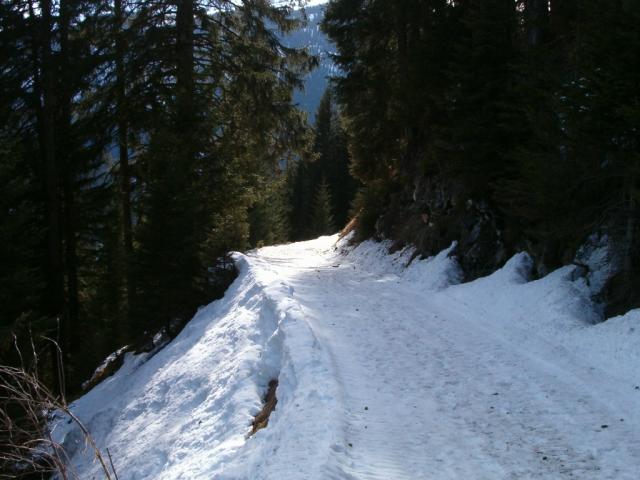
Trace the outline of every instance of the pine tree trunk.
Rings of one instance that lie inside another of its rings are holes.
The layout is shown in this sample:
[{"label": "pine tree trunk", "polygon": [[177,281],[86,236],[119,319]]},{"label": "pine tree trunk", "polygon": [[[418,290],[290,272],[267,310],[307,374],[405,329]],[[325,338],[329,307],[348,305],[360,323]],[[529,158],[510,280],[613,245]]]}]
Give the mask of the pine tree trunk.
[{"label": "pine tree trunk", "polygon": [[539,46],[544,40],[544,36],[547,28],[549,3],[548,0],[526,0],[525,13],[528,45],[532,47]]},{"label": "pine tree trunk", "polygon": [[75,184],[76,171],[72,155],[71,134],[71,111],[72,95],[69,82],[66,78],[71,69],[69,58],[70,5],[68,0],[60,2],[60,63],[63,80],[60,84],[60,120],[59,125],[61,134],[58,143],[58,151],[63,169],[64,229],[65,261],[65,270],[67,281],[67,314],[62,326],[62,338],[65,343],[65,351],[69,351],[69,342],[73,343],[71,336],[75,334],[77,329],[79,305],[77,239]]},{"label": "pine tree trunk", "polygon": [[178,5],[176,21],[177,35],[177,108],[178,129],[182,133],[188,135],[192,134],[194,106],[194,89],[195,85],[194,78],[194,4],[193,0],[178,0]]},{"label": "pine tree trunk", "polygon": [[132,304],[133,289],[131,266],[133,251],[132,216],[131,199],[131,179],[129,159],[129,147],[128,143],[129,127],[126,109],[126,85],[125,62],[126,46],[124,36],[124,14],[121,0],[115,0],[114,5],[116,28],[115,44],[116,50],[116,87],[117,103],[116,110],[118,129],[119,159],[120,187],[123,249],[124,253],[124,274],[126,295],[125,300],[125,316],[127,316]]},{"label": "pine tree trunk", "polygon": [[[44,0],[40,3],[42,19],[40,37],[42,53],[41,77],[42,81],[42,105],[41,109],[42,117],[39,134],[45,175],[47,238],[47,310],[50,317],[60,319],[63,314],[65,302],[64,289],[64,276],[62,260],[62,245],[60,219],[61,206],[60,197],[60,183],[59,170],[56,156],[55,133],[56,90],[54,83],[54,71],[52,49],[53,38],[52,9],[52,0]],[[51,357],[54,379],[63,377],[57,357],[54,353]],[[59,385],[62,392],[64,386]]]},{"label": "pine tree trunk", "polygon": [[628,284],[631,285],[631,279],[633,275],[633,263],[636,241],[635,236],[637,208],[635,198],[637,194],[636,189],[636,183],[635,176],[630,173],[626,179],[625,192],[625,202],[626,206],[625,217],[626,217],[624,246],[623,269],[624,273],[627,277]]},{"label": "pine tree trunk", "polygon": [[60,212],[59,171],[56,159],[55,144],[55,124],[56,94],[53,75],[53,63],[51,47],[52,39],[51,0],[44,0],[42,4],[42,70],[43,92],[42,117],[43,117],[41,133],[46,180],[47,218],[49,278],[48,282],[49,304],[49,311],[52,316],[61,315],[64,309],[64,287],[62,261],[62,248],[60,224]]},{"label": "pine tree trunk", "polygon": [[[399,4],[396,16],[397,57],[399,77],[397,81],[398,83],[398,91],[401,97],[404,111],[405,118],[409,116],[410,108],[409,109],[410,100],[405,96],[410,92],[409,83],[409,71],[408,44],[409,40],[407,12],[405,6]],[[401,158],[403,164],[403,168],[407,171],[411,171],[411,156],[407,151]],[[407,142],[411,144],[412,126],[409,120],[404,127],[404,135]]]}]

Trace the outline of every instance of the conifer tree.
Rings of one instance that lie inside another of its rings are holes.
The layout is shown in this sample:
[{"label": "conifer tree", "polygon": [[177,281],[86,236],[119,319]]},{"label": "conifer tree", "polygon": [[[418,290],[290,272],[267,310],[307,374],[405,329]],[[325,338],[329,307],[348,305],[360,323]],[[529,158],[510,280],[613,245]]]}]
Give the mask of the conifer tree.
[{"label": "conifer tree", "polygon": [[[631,23],[637,12],[622,2],[605,6],[597,2],[584,2],[579,11],[569,11],[556,2],[556,9],[552,5],[550,23],[553,27],[561,23],[568,29],[561,32],[552,29],[553,35],[548,41],[526,52],[526,72],[520,84],[522,97],[527,103],[525,121],[531,135],[514,150],[514,164],[518,169],[512,180],[505,185],[501,193],[512,223],[516,223],[542,248],[541,257],[550,268],[560,264],[593,232],[602,228],[618,241],[626,259],[631,259],[636,246],[635,231],[636,211],[633,191],[636,187],[634,154],[626,148],[637,144],[638,140],[633,132],[634,117],[626,117],[619,106],[638,96],[633,86],[635,73],[622,71],[638,46]],[[562,49],[555,50],[558,41],[564,42]],[[626,273],[633,271],[630,263],[625,266]],[[569,48],[566,43],[570,38],[574,42]],[[575,51],[574,56],[568,56],[566,51]]]},{"label": "conifer tree", "polygon": [[289,227],[289,211],[285,179],[281,173],[280,178],[276,178],[269,182],[268,189],[258,201],[250,208],[249,212],[250,232],[248,242],[251,247],[258,247],[268,245],[272,245],[285,242],[290,238]]},{"label": "conifer tree", "polygon": [[326,181],[323,177],[317,188],[313,202],[310,221],[309,232],[309,236],[314,237],[335,233],[335,229],[331,206],[332,203],[330,191]]},{"label": "conifer tree", "polygon": [[0,223],[0,262],[3,266],[0,276],[0,360],[11,354],[12,346],[12,332],[22,332],[28,329],[29,324],[41,321],[44,295],[44,279],[41,268],[42,256],[38,251],[44,243],[43,214],[38,208],[38,202],[34,200],[39,194],[35,173],[24,155],[24,150],[15,139],[4,137],[5,131],[0,131],[0,181],[4,187],[0,202],[0,210],[3,214]]},{"label": "conifer tree", "polygon": [[332,199],[332,213],[335,220],[335,224],[341,227],[347,223],[348,212],[358,184],[349,172],[351,160],[346,141],[346,135],[342,123],[342,119],[332,94],[331,88],[327,88],[322,98],[316,116],[314,152],[317,156],[313,166],[317,172],[315,180],[317,183],[322,178],[326,179]]},{"label": "conifer tree", "polygon": [[290,229],[291,240],[297,241],[307,239],[308,223],[312,206],[315,182],[315,170],[311,162],[304,159],[299,159],[287,166],[287,191],[288,203],[290,206]]},{"label": "conifer tree", "polygon": [[480,2],[473,1],[463,4],[459,13],[463,28],[454,43],[454,52],[449,73],[449,83],[453,88],[448,92],[447,125],[442,128],[448,149],[441,157],[455,175],[464,180],[472,194],[491,198],[490,185],[503,176],[510,163],[505,154],[518,139],[518,122],[512,117],[510,107],[513,103],[510,88],[512,77],[512,66],[516,56],[516,14],[515,3],[511,0],[488,0]]},{"label": "conifer tree", "polygon": [[335,102],[331,88],[328,88],[323,95],[315,117],[313,145],[313,155],[302,159],[289,167],[288,178],[291,209],[292,239],[309,238],[308,219],[312,214],[314,194],[323,178],[326,182],[331,196],[331,212],[336,226],[341,228],[348,222],[348,215],[358,184],[350,173],[351,159],[347,144],[342,118]]},{"label": "conifer tree", "polygon": [[[6,326],[16,325],[17,319],[32,318],[36,341],[42,333],[60,338],[68,369],[66,378],[75,389],[105,354],[144,331],[151,333],[178,316],[184,321],[197,306],[220,293],[220,284],[213,280],[210,267],[229,249],[245,248],[249,237],[249,208],[263,197],[281,162],[307,146],[307,125],[291,102],[292,91],[316,61],[304,52],[284,47],[276,34],[297,27],[290,10],[265,1],[213,2],[196,1],[110,2],[34,2],[20,1],[0,3],[0,51],[3,61],[0,108],[6,121],[1,132],[0,175],[3,179],[19,171],[23,182],[13,183],[1,205],[16,214],[2,223],[2,253],[21,263],[7,262],[10,272],[1,278],[24,290],[23,301],[9,301]],[[44,379],[59,379],[56,356],[50,355],[51,372]],[[34,233],[23,243],[21,229]],[[21,248],[8,246],[15,241]]]}]

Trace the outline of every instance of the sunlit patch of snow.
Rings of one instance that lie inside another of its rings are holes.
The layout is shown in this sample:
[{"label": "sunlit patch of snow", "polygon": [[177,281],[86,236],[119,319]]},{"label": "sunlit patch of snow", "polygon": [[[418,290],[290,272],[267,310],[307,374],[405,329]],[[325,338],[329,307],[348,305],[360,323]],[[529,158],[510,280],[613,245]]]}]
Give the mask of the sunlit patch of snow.
[{"label": "sunlit patch of snow", "polygon": [[[127,355],[123,368],[76,402],[72,409],[90,427],[100,448],[110,448],[120,480],[237,479],[491,479],[502,478],[635,480],[640,459],[640,310],[594,325],[597,314],[588,282],[570,265],[537,280],[531,280],[532,259],[524,252],[515,256],[495,274],[464,284],[452,247],[433,257],[420,261],[409,248],[389,256],[387,243],[365,242],[354,248],[335,236],[234,255],[240,274],[223,299],[202,308],[177,338],[153,357]],[[100,478],[89,451],[84,452],[70,423],[59,421],[54,435],[65,443],[81,479]],[[271,378],[278,378],[278,403],[267,428],[247,436]]]}]

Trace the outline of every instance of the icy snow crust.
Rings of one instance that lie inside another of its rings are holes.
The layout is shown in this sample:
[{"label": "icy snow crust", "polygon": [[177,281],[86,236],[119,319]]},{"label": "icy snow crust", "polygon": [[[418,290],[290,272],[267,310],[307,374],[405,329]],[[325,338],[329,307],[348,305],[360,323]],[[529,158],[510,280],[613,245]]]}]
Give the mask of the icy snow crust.
[{"label": "icy snow crust", "polygon": [[[537,281],[529,281],[530,257],[519,253],[495,274],[464,285],[451,248],[430,259],[412,261],[412,251],[386,254],[388,245],[367,242],[351,250],[332,236],[312,241],[263,249],[235,256],[241,274],[222,299],[202,308],[177,338],[153,357],[128,356],[122,369],[76,402],[72,408],[91,430],[99,446],[111,452],[120,480],[135,479],[440,479],[639,479],[640,463],[640,311],[598,324],[587,283],[576,276],[573,267],[562,268]],[[54,433],[65,443],[80,479],[103,478],[72,426],[61,420]],[[278,377],[278,403],[267,428],[249,438],[250,423],[260,407],[270,379]]]}]

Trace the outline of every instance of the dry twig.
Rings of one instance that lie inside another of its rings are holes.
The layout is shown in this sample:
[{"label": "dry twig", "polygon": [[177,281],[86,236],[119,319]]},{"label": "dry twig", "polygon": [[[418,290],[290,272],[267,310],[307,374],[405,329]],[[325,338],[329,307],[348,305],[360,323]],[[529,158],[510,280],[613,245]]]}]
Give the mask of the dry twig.
[{"label": "dry twig", "polygon": [[99,464],[106,480],[117,480],[117,474],[109,468],[101,452],[88,430],[67,405],[63,396],[56,396],[39,380],[36,373],[32,373],[21,367],[0,366],[0,479],[21,478],[34,473],[57,474],[57,478],[64,480],[79,478],[75,472],[71,471],[65,450],[53,437],[50,427],[51,416],[56,412],[60,412],[70,418],[80,430],[86,443],[90,448]]}]

